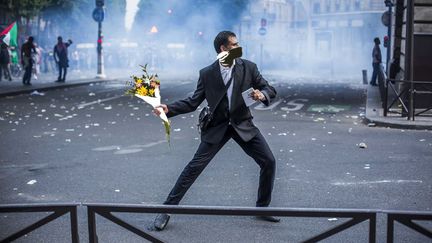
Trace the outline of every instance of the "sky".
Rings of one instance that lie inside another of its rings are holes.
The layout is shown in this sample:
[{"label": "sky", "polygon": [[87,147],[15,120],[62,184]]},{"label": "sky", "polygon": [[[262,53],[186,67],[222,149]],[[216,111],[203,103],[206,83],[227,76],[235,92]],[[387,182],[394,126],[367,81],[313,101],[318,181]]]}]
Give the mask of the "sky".
[{"label": "sky", "polygon": [[126,11],[125,22],[125,26],[128,31],[131,29],[135,15],[138,9],[138,7],[137,7],[140,0],[126,0]]}]

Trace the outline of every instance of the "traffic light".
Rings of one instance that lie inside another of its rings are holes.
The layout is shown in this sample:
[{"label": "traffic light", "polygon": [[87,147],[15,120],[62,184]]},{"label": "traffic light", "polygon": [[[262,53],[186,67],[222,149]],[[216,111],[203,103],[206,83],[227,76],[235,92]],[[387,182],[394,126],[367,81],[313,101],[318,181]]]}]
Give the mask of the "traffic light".
[{"label": "traffic light", "polygon": [[383,46],[387,48],[389,47],[389,37],[388,36],[384,36],[383,42]]},{"label": "traffic light", "polygon": [[104,0],[96,0],[96,6],[99,7],[103,7],[104,5]]}]

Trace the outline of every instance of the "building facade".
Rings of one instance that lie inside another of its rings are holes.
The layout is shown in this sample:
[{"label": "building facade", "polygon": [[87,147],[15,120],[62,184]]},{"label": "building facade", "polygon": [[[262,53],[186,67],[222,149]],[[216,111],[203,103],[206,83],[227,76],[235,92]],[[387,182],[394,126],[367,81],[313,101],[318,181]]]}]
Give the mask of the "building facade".
[{"label": "building facade", "polygon": [[[330,61],[331,72],[342,73],[355,70],[368,69],[371,63],[371,51],[373,47],[373,39],[378,36],[381,40],[387,33],[387,29],[381,21],[381,16],[385,12],[386,8],[383,0],[311,0],[309,7],[310,22],[308,27],[310,28],[309,35],[312,50],[318,60],[325,61],[326,59]],[[386,49],[381,46],[382,56],[386,57]]]},{"label": "building facade", "polygon": [[[349,73],[353,71],[371,68],[371,51],[373,47],[373,38],[378,37],[383,38],[387,31],[386,27],[381,22],[381,17],[386,8],[383,0],[267,0],[262,0],[251,5],[245,14],[240,25],[242,45],[246,43],[250,59],[259,60],[261,42],[264,46],[263,57],[264,61],[263,66],[269,68],[296,68],[312,72],[319,70],[330,75]],[[262,19],[266,20],[266,35],[260,35],[259,30],[262,26]],[[385,57],[385,48],[381,48]],[[281,59],[286,60],[281,63]]]}]

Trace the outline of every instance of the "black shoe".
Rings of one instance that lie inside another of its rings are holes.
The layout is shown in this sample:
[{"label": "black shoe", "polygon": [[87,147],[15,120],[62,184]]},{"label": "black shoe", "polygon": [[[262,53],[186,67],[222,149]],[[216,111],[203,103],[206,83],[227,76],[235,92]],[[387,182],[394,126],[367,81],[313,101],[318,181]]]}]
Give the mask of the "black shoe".
[{"label": "black shoe", "polygon": [[154,228],[158,231],[162,231],[167,225],[169,221],[170,217],[170,215],[168,214],[158,214],[155,219],[154,224]]},{"label": "black shoe", "polygon": [[256,216],[256,219],[259,220],[270,222],[276,223],[280,222],[280,218],[277,218],[273,216]]},{"label": "black shoe", "polygon": [[370,85],[374,86],[378,86],[376,85],[378,84],[370,82]]}]

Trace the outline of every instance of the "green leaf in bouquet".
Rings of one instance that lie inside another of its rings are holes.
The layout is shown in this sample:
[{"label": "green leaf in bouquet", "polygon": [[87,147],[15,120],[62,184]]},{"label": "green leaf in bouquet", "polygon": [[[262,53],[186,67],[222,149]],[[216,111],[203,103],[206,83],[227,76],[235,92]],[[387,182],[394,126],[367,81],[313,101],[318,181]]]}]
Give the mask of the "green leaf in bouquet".
[{"label": "green leaf in bouquet", "polygon": [[170,148],[170,131],[171,129],[170,122],[163,121],[163,122],[165,129],[166,137]]}]

